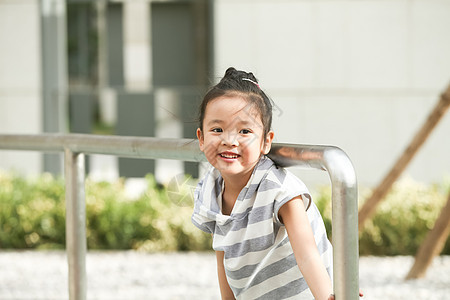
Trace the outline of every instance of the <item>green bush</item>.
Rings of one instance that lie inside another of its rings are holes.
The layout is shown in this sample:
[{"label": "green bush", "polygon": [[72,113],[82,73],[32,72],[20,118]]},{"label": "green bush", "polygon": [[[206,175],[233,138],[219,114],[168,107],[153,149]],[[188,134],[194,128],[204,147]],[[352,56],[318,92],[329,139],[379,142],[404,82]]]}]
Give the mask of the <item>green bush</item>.
[{"label": "green bush", "polygon": [[44,175],[34,180],[26,180],[18,176],[8,175],[0,173],[0,248],[33,248],[39,246],[56,248],[63,247],[65,238],[65,223],[64,184],[62,180],[56,179],[49,175]]},{"label": "green bush", "polygon": [[[359,234],[359,251],[361,255],[414,255],[423,241],[427,233],[432,229],[435,222],[446,201],[448,193],[450,192],[450,183],[445,183],[438,185],[426,185],[407,179],[396,183],[386,197],[379,205],[373,217],[366,222],[363,230]],[[328,187],[322,187],[314,197],[315,202],[322,214],[329,238],[331,239],[331,189]],[[365,199],[372,194],[370,190],[360,190],[359,198]],[[442,254],[450,254],[450,238],[449,238],[443,251]],[[360,202],[360,206],[364,203],[364,199]]]},{"label": "green bush", "polygon": [[[139,199],[129,199],[125,196],[123,180],[114,183],[86,181],[86,205],[87,243],[89,249],[133,249],[149,251],[195,250],[210,249],[211,239],[209,235],[204,234],[192,225],[190,219],[193,207],[187,206],[179,206],[169,200],[165,189],[158,187],[152,176],[147,176],[148,188]],[[47,174],[33,180],[25,180],[19,176],[0,174],[0,248],[10,248],[61,249],[65,247],[65,205],[64,182]]]},{"label": "green bush", "polygon": [[[145,251],[194,251],[211,249],[211,237],[197,229],[190,221],[192,210],[192,200],[188,201],[169,197],[166,188],[157,185],[152,176],[147,176],[148,189],[137,199],[130,199],[125,195],[124,181],[120,180],[115,183],[86,181],[86,207],[87,241],[89,249],[133,249]],[[65,206],[64,183],[62,179],[45,174],[35,179],[28,179],[12,174],[0,173],[0,248],[19,249],[29,248],[36,249],[65,249]],[[425,236],[432,227],[446,201],[450,186],[449,182],[438,185],[425,185],[410,181],[401,181],[395,185],[386,198],[380,204],[373,218],[367,221],[363,230],[360,234],[360,255],[414,255]],[[331,187],[323,187],[314,196],[314,200],[322,214],[327,231],[331,239]],[[360,191],[360,198],[364,199],[371,191]],[[450,254],[450,238],[443,253]],[[191,191],[183,190],[186,194]]]},{"label": "green bush", "polygon": [[[390,192],[378,207],[375,215],[365,223],[364,229],[360,234],[360,254],[365,255],[414,255],[425,238],[428,232],[433,228],[434,224],[447,200],[447,196],[450,191],[449,184],[433,185],[427,185],[409,180],[404,180],[395,184]],[[442,254],[450,254],[450,239],[448,239]]]}]

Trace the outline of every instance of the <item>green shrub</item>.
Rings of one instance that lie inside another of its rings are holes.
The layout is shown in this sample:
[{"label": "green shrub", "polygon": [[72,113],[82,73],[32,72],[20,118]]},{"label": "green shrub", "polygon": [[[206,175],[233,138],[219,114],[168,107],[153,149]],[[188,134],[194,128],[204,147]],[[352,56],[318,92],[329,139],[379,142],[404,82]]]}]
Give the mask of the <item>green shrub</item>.
[{"label": "green shrub", "polygon": [[[194,227],[190,221],[192,207],[179,206],[169,201],[166,190],[157,186],[152,176],[147,176],[148,188],[139,199],[129,199],[125,196],[123,180],[114,183],[86,181],[86,203],[87,243],[89,249],[133,249],[149,251],[191,250],[201,250],[210,249],[211,238]],[[65,205],[64,184],[63,180],[54,178],[47,173],[34,180],[27,180],[15,175],[0,174],[0,248],[13,248],[17,249],[30,248],[40,249],[44,248],[61,249],[65,247]]]},{"label": "green shrub", "polygon": [[[447,198],[448,193],[450,192],[449,183],[445,183],[438,185],[426,185],[407,179],[396,183],[386,197],[379,205],[373,217],[366,222],[362,231],[359,235],[359,249],[361,255],[415,255],[420,245],[423,241],[426,235],[432,228]],[[314,196],[315,202],[321,212],[329,238],[331,239],[331,191],[330,187],[324,187],[319,189],[317,195]],[[359,199],[366,199],[371,194],[370,190],[360,190],[359,193]],[[450,239],[448,239],[442,254],[450,254]],[[363,200],[360,205],[364,204]]]},{"label": "green shrub", "polygon": [[[127,198],[124,191],[124,180],[119,180],[115,183],[86,181],[86,207],[87,241],[89,249],[133,249],[145,251],[194,251],[211,249],[211,237],[199,230],[191,223],[192,201],[182,196],[178,198],[170,197],[166,189],[156,184],[153,176],[146,176],[148,186],[143,195],[136,199]],[[0,173],[0,248],[19,249],[29,248],[38,249],[65,249],[65,206],[64,183],[62,179],[45,174],[35,179],[28,179],[12,174]],[[414,255],[425,236],[432,227],[446,201],[450,186],[449,182],[438,185],[425,185],[410,181],[401,181],[395,185],[386,198],[380,204],[373,218],[367,221],[363,230],[360,234],[360,255]],[[314,200],[322,214],[327,231],[331,239],[331,187],[322,187],[314,196]],[[369,195],[370,191],[360,191],[360,198],[364,199]],[[450,238],[443,252],[450,255]],[[183,193],[191,192],[184,189]]]},{"label": "green shrub", "polygon": [[0,248],[34,248],[42,245],[54,247],[61,247],[65,240],[64,193],[64,186],[62,180],[55,180],[51,175],[44,175],[34,180],[26,180],[18,176],[8,175],[0,173]]},{"label": "green shrub", "polygon": [[[447,196],[450,190],[448,184],[434,185],[427,185],[409,180],[403,180],[395,184],[384,200],[380,203],[374,216],[365,223],[364,229],[360,234],[360,254],[365,255],[414,255],[423,241],[428,232],[433,228],[434,224],[447,200]],[[450,238],[442,254],[450,254]]]}]

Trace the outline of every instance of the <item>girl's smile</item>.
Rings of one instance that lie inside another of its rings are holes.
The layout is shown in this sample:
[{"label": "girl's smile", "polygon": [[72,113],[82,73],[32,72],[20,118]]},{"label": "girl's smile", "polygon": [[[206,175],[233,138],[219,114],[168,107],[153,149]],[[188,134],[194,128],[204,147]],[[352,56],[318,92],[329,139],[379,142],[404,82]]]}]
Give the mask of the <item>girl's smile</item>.
[{"label": "girl's smile", "polygon": [[220,157],[226,161],[232,162],[236,159],[238,159],[240,155],[236,153],[228,151],[226,151],[224,152],[219,154]]}]

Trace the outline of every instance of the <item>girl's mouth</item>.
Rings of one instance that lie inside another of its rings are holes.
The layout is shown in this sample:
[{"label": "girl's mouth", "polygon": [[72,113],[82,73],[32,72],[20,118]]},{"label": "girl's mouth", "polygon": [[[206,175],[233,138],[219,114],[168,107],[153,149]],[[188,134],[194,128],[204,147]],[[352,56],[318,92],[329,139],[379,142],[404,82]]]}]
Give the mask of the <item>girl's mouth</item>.
[{"label": "girl's mouth", "polygon": [[221,157],[225,159],[236,159],[240,157],[241,156],[235,153],[229,152],[219,153],[220,157]]}]

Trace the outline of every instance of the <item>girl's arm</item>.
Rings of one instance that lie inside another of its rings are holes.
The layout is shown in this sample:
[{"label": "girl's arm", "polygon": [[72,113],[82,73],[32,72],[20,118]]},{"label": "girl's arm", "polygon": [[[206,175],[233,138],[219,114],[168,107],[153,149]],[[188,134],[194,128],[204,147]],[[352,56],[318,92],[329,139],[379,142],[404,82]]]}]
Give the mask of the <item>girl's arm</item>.
[{"label": "girl's arm", "polygon": [[216,251],[217,267],[218,277],[221,296],[222,300],[234,300],[235,298],[233,293],[227,281],[223,262],[224,258],[224,252],[222,251]]},{"label": "girl's arm", "polygon": [[282,206],[279,211],[280,220],[284,223],[292,246],[297,263],[315,299],[320,300],[328,300],[332,291],[332,283],[320,256],[306,212],[303,202],[301,197],[296,197]]}]

